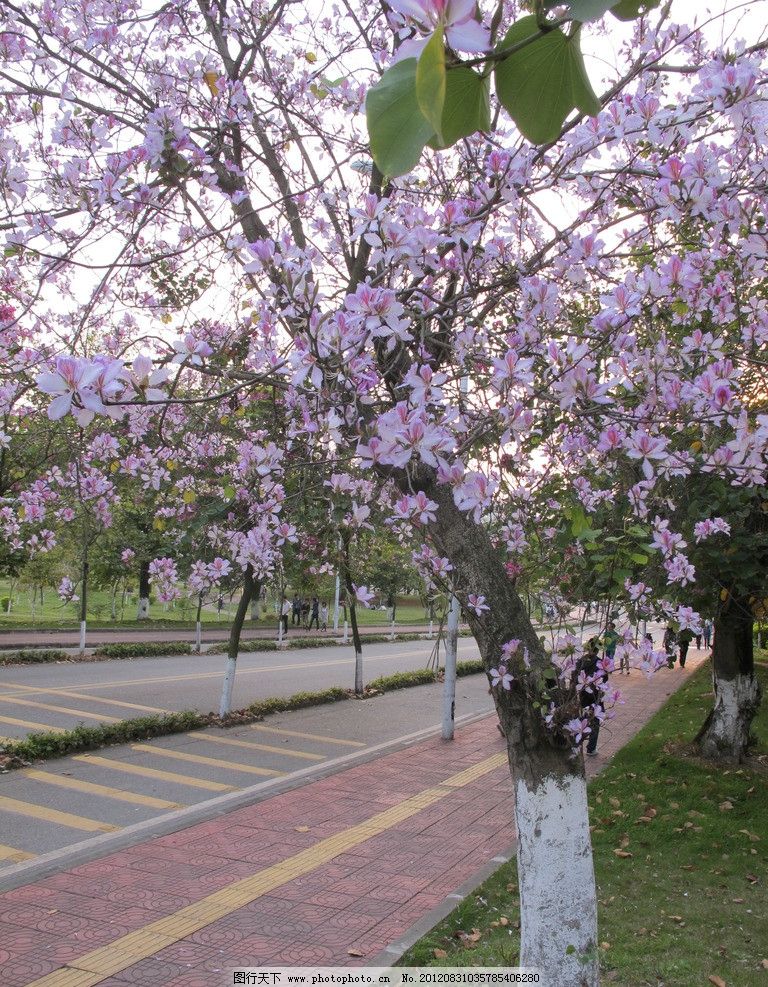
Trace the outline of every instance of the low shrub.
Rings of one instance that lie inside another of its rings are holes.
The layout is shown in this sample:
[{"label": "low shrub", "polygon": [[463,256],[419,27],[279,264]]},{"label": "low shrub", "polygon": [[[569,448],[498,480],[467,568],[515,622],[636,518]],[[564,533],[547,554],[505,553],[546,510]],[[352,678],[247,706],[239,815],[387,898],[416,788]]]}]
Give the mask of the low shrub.
[{"label": "low shrub", "polygon": [[435,683],[438,679],[438,674],[432,669],[424,668],[411,671],[400,672],[378,678],[368,683],[367,689],[384,692],[420,685]]},{"label": "low shrub", "polygon": [[275,697],[256,701],[245,708],[244,712],[252,714],[256,719],[274,713],[283,712],[346,700],[349,694],[341,687],[332,687],[318,692],[301,692],[288,697]]},{"label": "low shrub", "polygon": [[60,732],[32,733],[22,740],[4,742],[6,754],[28,761],[59,757],[74,753],[186,731],[210,725],[213,715],[191,711],[135,718],[98,726],[80,725],[71,730]]},{"label": "low shrub", "polygon": [[65,651],[58,649],[23,649],[15,652],[10,652],[0,656],[0,665],[6,665],[22,663],[47,663],[71,660],[71,657]]},{"label": "low shrub", "polygon": [[478,658],[479,659],[470,659],[457,662],[456,673],[457,671],[457,677],[459,677],[485,672],[485,667],[482,659]]},{"label": "low shrub", "polygon": [[101,646],[94,653],[94,657],[120,659],[146,657],[159,657],[191,654],[192,646],[189,642],[175,642],[120,643]]}]

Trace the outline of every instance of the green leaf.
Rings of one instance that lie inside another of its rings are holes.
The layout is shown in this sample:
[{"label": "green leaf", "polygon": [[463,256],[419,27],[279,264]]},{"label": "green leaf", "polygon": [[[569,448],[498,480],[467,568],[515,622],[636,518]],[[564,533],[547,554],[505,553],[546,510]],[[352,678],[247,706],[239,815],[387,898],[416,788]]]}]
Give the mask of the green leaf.
[{"label": "green leaf", "polygon": [[451,146],[460,139],[479,131],[489,131],[491,127],[490,104],[490,79],[482,77],[467,67],[462,66],[448,70],[446,76],[446,94],[441,125],[442,142],[434,138],[429,145],[438,150]]},{"label": "green leaf", "polygon": [[[546,143],[557,139],[568,114],[575,108],[586,114],[595,115],[600,110],[600,104],[589,82],[579,45],[579,31],[574,32],[569,38],[558,29],[549,31],[498,63],[495,70],[496,89],[499,98],[524,136],[534,143]],[[527,16],[514,23],[498,47],[499,51],[521,43],[539,32],[535,16]]]},{"label": "green leaf", "polygon": [[394,177],[407,173],[417,164],[423,148],[434,133],[434,128],[424,117],[419,108],[416,93],[416,59],[406,59],[390,67],[382,76],[378,83],[368,91],[366,99],[366,114],[372,154],[378,168],[385,176]]},{"label": "green leaf", "polygon": [[649,561],[649,557],[647,555],[640,553],[631,553],[630,557],[633,562],[640,564],[645,564]]},{"label": "green leaf", "polygon": [[622,0],[612,6],[610,12],[618,19],[622,21],[628,21],[636,19],[659,5],[660,0]]},{"label": "green leaf", "polygon": [[223,494],[226,500],[230,500],[234,497],[236,492],[234,487],[230,485],[226,485],[223,489]]},{"label": "green leaf", "polygon": [[437,136],[438,141],[442,141],[441,131],[443,110],[446,94],[446,79],[445,56],[442,26],[438,26],[424,48],[418,60],[416,70],[416,96],[421,113],[432,126]]},{"label": "green leaf", "polygon": [[616,0],[571,0],[568,4],[570,10],[570,14],[574,20],[584,23],[600,19],[616,2]]}]

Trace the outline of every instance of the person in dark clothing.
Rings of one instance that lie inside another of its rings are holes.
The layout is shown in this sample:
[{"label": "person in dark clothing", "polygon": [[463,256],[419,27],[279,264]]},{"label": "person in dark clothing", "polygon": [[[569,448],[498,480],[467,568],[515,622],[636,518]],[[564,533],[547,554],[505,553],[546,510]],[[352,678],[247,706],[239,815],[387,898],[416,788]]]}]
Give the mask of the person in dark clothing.
[{"label": "person in dark clothing", "polygon": [[[576,671],[577,677],[580,672],[591,678],[597,677],[594,683],[589,684],[582,689],[579,696],[580,704],[582,711],[596,704],[602,710],[602,694],[598,684],[607,680],[607,673],[598,668],[600,643],[598,638],[592,638],[587,644],[586,648],[577,665]],[[595,755],[600,729],[600,719],[590,708],[590,733],[587,741],[586,752],[590,756]]]},{"label": "person in dark clothing", "polygon": [[291,625],[299,625],[301,618],[301,602],[298,594],[295,594],[292,601],[291,614]]},{"label": "person in dark clothing", "polygon": [[312,630],[313,623],[319,631],[320,627],[319,620],[319,599],[314,595],[311,602],[311,614],[307,630]]},{"label": "person in dark clothing", "polygon": [[689,647],[694,635],[692,631],[687,627],[678,634],[679,658],[680,667],[684,669],[686,660]]},{"label": "person in dark clothing", "polygon": [[674,666],[676,654],[676,635],[673,627],[670,624],[665,631],[663,639],[663,646],[666,653],[669,668],[673,668]]}]

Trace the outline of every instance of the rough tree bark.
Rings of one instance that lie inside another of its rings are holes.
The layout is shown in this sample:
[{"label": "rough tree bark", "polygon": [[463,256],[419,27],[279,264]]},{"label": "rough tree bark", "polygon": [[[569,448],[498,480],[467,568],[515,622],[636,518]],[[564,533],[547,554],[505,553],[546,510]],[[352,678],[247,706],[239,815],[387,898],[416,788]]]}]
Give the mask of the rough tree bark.
[{"label": "rough tree bark", "polygon": [[754,673],[753,636],[753,613],[746,599],[729,596],[714,620],[713,669],[714,704],[696,739],[701,753],[705,758],[723,763],[737,763],[743,760],[748,748],[751,724],[760,704],[761,694],[759,683]]},{"label": "rough tree bark", "polygon": [[[455,507],[451,489],[423,475],[414,483],[439,505],[436,522],[429,527],[437,549],[451,561],[458,589],[484,595],[491,610],[479,618],[470,611],[467,617],[487,669],[498,665],[504,644],[513,638],[521,641],[512,691],[494,690],[494,700],[507,741],[510,769],[514,786],[518,849],[518,875],[521,905],[521,965],[539,968],[546,983],[555,987],[592,987],[600,982],[597,952],[597,905],[583,756],[573,756],[569,747],[559,745],[548,732],[540,711],[531,705],[538,687],[546,684],[548,660],[526,612],[485,529]],[[527,651],[529,667],[524,667],[523,648]]]}]

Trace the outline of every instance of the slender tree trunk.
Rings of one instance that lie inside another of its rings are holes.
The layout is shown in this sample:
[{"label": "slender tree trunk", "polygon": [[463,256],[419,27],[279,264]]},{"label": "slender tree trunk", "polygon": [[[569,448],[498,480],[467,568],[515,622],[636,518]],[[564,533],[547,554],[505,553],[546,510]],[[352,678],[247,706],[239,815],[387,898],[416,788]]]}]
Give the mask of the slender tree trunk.
[{"label": "slender tree trunk", "polygon": [[344,579],[349,610],[349,614],[352,631],[353,644],[355,653],[355,664],[354,687],[355,694],[359,696],[363,694],[363,667],[362,644],[357,621],[354,590],[349,567],[349,542],[347,538],[344,543]]},{"label": "slender tree trunk", "polygon": [[254,592],[258,593],[260,588],[259,583],[253,579],[253,571],[249,565],[245,570],[242,593],[234,619],[230,629],[227,664],[222,690],[219,713],[222,718],[228,716],[231,711],[232,703],[232,695],[241,634],[242,630]]},{"label": "slender tree trunk", "polygon": [[726,763],[739,763],[744,757],[748,747],[751,723],[759,708],[761,696],[759,683],[754,673],[753,636],[753,616],[747,600],[729,597],[714,620],[713,668],[714,704],[696,739],[702,756],[711,760]]},{"label": "slender tree trunk", "polygon": [[111,585],[111,595],[110,618],[113,622],[117,620],[117,596],[118,580],[114,580]]},{"label": "slender tree trunk", "polygon": [[552,987],[596,987],[600,983],[597,950],[597,897],[593,865],[583,756],[573,756],[569,746],[562,746],[549,734],[540,711],[532,705],[548,678],[548,659],[522,603],[485,529],[456,508],[451,489],[422,476],[416,485],[438,504],[437,520],[429,527],[437,548],[453,565],[457,592],[482,594],[491,610],[479,617],[470,611],[467,617],[487,669],[498,665],[504,644],[512,638],[521,641],[509,667],[515,678],[511,690],[495,689],[493,693],[507,745],[515,796],[515,818],[518,837],[518,874],[521,910],[521,966],[539,968],[543,981]]},{"label": "slender tree trunk", "polygon": [[450,740],[454,739],[455,717],[455,701],[457,666],[458,630],[460,611],[459,601],[455,595],[451,595],[449,607],[446,642],[445,668],[443,690],[443,710],[441,735],[444,740]]},{"label": "slender tree trunk", "polygon": [[201,654],[201,614],[203,602],[203,595],[201,592],[198,596],[198,602],[196,615],[195,640],[195,647],[197,654]]},{"label": "slender tree trunk", "polygon": [[86,554],[83,561],[81,579],[80,618],[80,641],[79,645],[80,655],[84,656],[86,638],[87,618],[87,601],[89,565]]},{"label": "slender tree trunk", "polygon": [[150,615],[150,599],[149,560],[143,560],[140,562],[139,573],[138,596],[137,620],[142,620],[149,619]]}]

